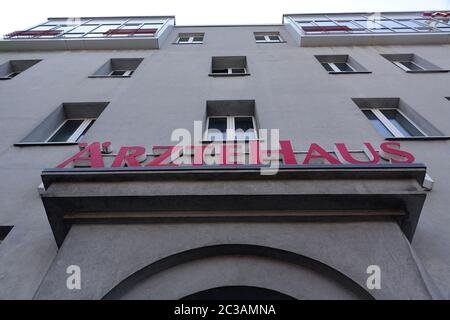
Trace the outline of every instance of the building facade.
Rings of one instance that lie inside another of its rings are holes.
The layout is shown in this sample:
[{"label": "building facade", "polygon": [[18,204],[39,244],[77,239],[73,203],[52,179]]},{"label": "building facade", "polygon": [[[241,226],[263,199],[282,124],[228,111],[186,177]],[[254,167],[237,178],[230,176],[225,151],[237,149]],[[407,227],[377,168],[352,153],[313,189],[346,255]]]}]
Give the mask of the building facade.
[{"label": "building facade", "polygon": [[[0,299],[212,299],[216,298],[297,299],[450,299],[450,236],[449,230],[450,158],[450,26],[447,12],[406,12],[370,14],[286,14],[278,25],[178,26],[174,17],[50,18],[44,24],[7,34],[0,43],[0,192]],[[180,136],[189,139],[180,149]]]}]

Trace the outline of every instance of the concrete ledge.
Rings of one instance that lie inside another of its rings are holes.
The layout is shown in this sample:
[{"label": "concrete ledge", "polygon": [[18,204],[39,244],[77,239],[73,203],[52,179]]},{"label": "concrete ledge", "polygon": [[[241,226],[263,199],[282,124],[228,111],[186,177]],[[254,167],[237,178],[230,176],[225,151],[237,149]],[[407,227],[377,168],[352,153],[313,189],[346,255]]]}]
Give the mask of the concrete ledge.
[{"label": "concrete ledge", "polygon": [[408,239],[412,239],[426,195],[421,185],[427,169],[421,164],[405,165],[349,166],[318,165],[314,166],[283,166],[277,175],[265,176],[260,174],[260,167],[249,168],[245,167],[169,167],[128,168],[112,169],[47,169],[42,172],[42,179],[46,189],[41,195],[57,244],[60,246],[73,223],[152,223],[176,221],[214,222],[219,221],[275,221],[279,222],[298,221],[345,221],[382,219],[393,219],[398,222]]}]

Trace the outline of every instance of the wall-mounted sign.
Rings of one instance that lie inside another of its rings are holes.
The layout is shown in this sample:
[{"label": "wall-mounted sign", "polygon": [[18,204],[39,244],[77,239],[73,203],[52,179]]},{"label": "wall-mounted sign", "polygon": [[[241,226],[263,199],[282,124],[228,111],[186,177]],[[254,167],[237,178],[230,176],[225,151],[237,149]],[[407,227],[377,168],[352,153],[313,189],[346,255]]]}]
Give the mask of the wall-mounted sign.
[{"label": "wall-mounted sign", "polygon": [[211,143],[206,145],[192,146],[153,146],[151,155],[146,153],[146,148],[142,146],[121,146],[116,155],[111,155],[111,142],[97,142],[79,144],[80,151],[58,165],[57,168],[64,168],[70,165],[83,167],[100,168],[172,166],[186,165],[195,166],[220,165],[267,165],[275,161],[279,164],[290,165],[305,165],[321,163],[337,165],[342,164],[356,164],[375,165],[381,163],[412,163],[416,160],[411,153],[400,149],[400,143],[392,141],[381,143],[377,151],[371,143],[363,143],[362,157],[356,155],[355,151],[351,151],[344,143],[335,143],[333,152],[327,151],[317,143],[312,143],[302,155],[300,161],[299,152],[294,152],[290,140],[281,140],[278,148],[266,150],[265,145],[259,141],[250,141],[246,143],[235,142],[229,143]]}]

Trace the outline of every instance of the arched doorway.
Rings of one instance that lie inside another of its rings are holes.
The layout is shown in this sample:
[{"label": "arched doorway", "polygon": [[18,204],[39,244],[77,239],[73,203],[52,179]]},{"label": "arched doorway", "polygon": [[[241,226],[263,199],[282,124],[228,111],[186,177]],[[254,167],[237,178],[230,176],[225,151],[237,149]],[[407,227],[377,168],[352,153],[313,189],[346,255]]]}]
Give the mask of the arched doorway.
[{"label": "arched doorway", "polygon": [[281,293],[277,291],[264,288],[255,287],[247,286],[226,286],[222,287],[219,287],[206,290],[195,293],[182,298],[181,300],[296,300],[296,299],[288,295]]}]

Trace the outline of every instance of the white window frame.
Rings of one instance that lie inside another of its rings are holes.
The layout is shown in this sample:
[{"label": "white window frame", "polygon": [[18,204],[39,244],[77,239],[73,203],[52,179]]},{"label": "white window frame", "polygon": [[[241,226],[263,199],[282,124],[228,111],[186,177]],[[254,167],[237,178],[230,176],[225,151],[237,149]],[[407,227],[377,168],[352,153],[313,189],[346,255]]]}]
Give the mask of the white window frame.
[{"label": "white window frame", "polygon": [[425,71],[426,69],[417,63],[411,60],[400,60],[396,61],[392,61],[394,64],[400,68],[405,71],[414,71],[410,69],[402,64],[402,62],[408,62],[413,64],[420,68],[421,70]]},{"label": "white window frame", "polygon": [[[258,133],[257,131],[255,118],[256,117],[247,115],[244,115],[240,116],[208,116],[207,118],[206,125],[206,129],[204,135],[204,140],[207,141],[214,141],[211,139],[209,139],[209,122],[211,118],[225,118],[227,119],[227,123],[226,136],[224,140],[214,140],[217,141],[246,141],[257,140],[258,138]],[[236,140],[235,123],[235,118],[247,118],[250,117],[252,118],[253,129],[254,131],[254,138],[248,139],[242,139]]]},{"label": "white window frame", "polygon": [[[341,73],[352,72],[356,72],[356,70],[347,62],[321,62],[328,64],[333,70],[333,72]],[[347,66],[353,71],[341,71],[336,65],[336,63],[343,63],[347,64]]]},{"label": "white window frame", "polygon": [[[50,135],[45,141],[45,143],[73,143],[77,141],[89,126],[92,122],[96,120],[96,118],[69,118],[71,119],[66,119],[59,125],[57,129],[53,131]],[[49,142],[51,139],[63,126],[68,120],[84,120],[80,125],[68,139],[67,141],[63,142]]]},{"label": "white window frame", "polygon": [[[260,34],[256,33],[254,34],[256,43],[278,43],[283,42],[283,40],[279,34],[272,34],[268,33],[266,34]],[[261,36],[265,38],[265,40],[256,40],[256,36]],[[278,38],[278,40],[272,40],[271,41],[270,36],[277,36]]]},{"label": "white window frame", "polygon": [[413,121],[397,108],[366,108],[360,110],[365,111],[369,111],[373,113],[382,123],[392,135],[396,138],[398,138],[409,137],[409,136],[405,136],[382,112],[384,110],[393,110],[397,112],[402,116],[413,126],[426,137],[427,135],[420,127],[416,125]]},{"label": "white window frame", "polygon": [[[247,69],[244,67],[231,67],[229,68],[224,68],[222,69],[227,69],[227,73],[215,73],[213,72],[213,74],[232,74],[234,75],[247,74]],[[242,69],[245,71],[242,73],[233,73],[232,70],[234,69]],[[212,71],[216,70],[218,69],[212,69],[214,70]]]},{"label": "white window frame", "polygon": [[[107,75],[110,77],[130,77],[133,73],[136,70],[113,70]],[[126,72],[122,75],[113,75],[113,73],[117,72],[121,72],[122,71]]]},{"label": "white window frame", "polygon": [[[178,35],[176,42],[178,44],[202,44],[204,40],[204,34],[200,34],[196,35],[188,35],[182,36],[184,35]],[[186,42],[180,42],[180,38],[188,38],[190,39]],[[202,40],[200,41],[194,41],[194,37],[195,39],[197,37],[202,37]]]}]

